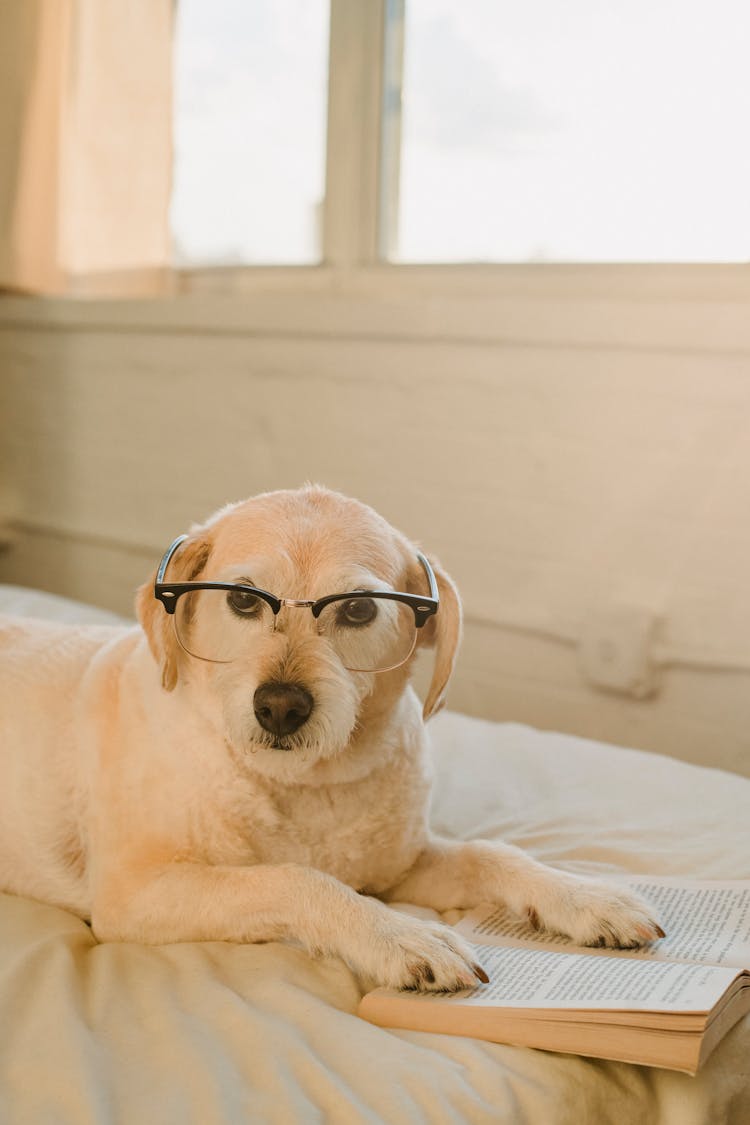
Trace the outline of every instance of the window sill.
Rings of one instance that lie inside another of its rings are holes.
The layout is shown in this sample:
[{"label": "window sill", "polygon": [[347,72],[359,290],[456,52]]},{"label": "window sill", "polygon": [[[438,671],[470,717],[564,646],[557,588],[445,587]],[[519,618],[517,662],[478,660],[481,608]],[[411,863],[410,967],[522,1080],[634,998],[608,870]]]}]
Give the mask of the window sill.
[{"label": "window sill", "polygon": [[160,273],[149,294],[125,295],[134,289],[133,274],[126,278],[78,282],[76,293],[65,297],[40,297],[5,294],[0,301],[0,328],[27,327],[40,330],[224,334],[277,337],[425,340],[481,345],[745,352],[750,351],[750,265],[543,265],[386,265],[341,271],[328,266],[232,268]]}]

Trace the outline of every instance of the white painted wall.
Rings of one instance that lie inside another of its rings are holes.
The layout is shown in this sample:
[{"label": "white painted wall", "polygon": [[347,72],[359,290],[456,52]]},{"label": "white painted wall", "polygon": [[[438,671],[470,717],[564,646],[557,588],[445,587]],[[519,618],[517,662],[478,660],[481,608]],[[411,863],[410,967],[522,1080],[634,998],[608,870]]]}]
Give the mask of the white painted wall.
[{"label": "white painted wall", "polygon": [[[465,648],[449,700],[450,707],[497,719],[513,719],[658,751],[750,774],[750,539],[750,330],[746,316],[748,283],[742,270],[708,268],[697,271],[600,271],[499,272],[487,283],[408,270],[394,291],[391,278],[375,275],[344,295],[314,271],[298,292],[274,292],[274,276],[239,298],[202,295],[152,302],[0,301],[0,505],[15,538],[0,556],[0,580],[32,584],[128,612],[135,586],[148,574],[169,539],[228,500],[313,479],[362,497],[443,560],[462,588],[467,616]],[[601,690],[591,679],[623,686],[625,693]]]}]

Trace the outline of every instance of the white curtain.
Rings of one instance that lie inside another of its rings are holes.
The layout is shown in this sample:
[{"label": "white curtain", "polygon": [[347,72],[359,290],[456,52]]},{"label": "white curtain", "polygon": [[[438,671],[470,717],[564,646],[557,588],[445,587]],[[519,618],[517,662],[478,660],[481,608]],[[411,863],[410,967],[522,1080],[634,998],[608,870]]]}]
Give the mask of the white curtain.
[{"label": "white curtain", "polygon": [[0,288],[43,293],[106,292],[111,286],[143,292],[160,288],[169,263],[168,208],[171,182],[172,0],[4,0],[0,7]]}]

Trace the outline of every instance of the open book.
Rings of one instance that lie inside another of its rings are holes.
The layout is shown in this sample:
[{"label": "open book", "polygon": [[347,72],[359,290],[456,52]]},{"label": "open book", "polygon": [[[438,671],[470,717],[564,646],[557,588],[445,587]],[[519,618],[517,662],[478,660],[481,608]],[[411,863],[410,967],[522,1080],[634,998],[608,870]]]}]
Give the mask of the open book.
[{"label": "open book", "polygon": [[358,1015],[381,1026],[468,1036],[498,1042],[619,1060],[695,1073],[719,1041],[750,1008],[750,881],[694,881],[665,877],[638,876],[620,880],[652,904],[668,936],[643,949],[624,951],[573,946],[567,938],[538,933],[497,907],[483,906],[464,916],[455,929],[476,945],[476,958],[490,977],[491,983],[450,995],[378,989],[363,997]]}]

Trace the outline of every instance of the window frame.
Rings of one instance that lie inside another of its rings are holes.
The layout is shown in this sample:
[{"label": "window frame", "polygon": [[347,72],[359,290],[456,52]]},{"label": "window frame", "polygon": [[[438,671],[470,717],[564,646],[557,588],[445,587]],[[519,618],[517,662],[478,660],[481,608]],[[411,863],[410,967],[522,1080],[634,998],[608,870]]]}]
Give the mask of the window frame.
[{"label": "window frame", "polygon": [[[394,169],[380,168],[384,34],[386,11],[397,14],[409,0],[331,0],[326,170],[322,256],[319,264],[175,268],[167,266],[84,275],[69,279],[63,296],[47,297],[41,305],[24,296],[2,296],[0,324],[51,323],[66,327],[198,329],[263,336],[439,340],[511,346],[595,346],[692,350],[745,351],[750,347],[750,327],[746,313],[750,296],[750,263],[470,263],[422,264],[391,262],[380,256],[381,241],[387,246],[389,233],[380,229],[382,191],[394,191]],[[391,66],[400,66],[399,46]]]},{"label": "window frame", "polygon": [[321,257],[320,263],[244,265],[233,267],[211,266],[173,268],[175,286],[179,292],[237,291],[237,281],[248,283],[254,275],[276,288],[288,281],[332,289],[342,274],[379,263],[381,110],[383,97],[382,62],[387,9],[397,4],[403,12],[404,0],[330,0],[327,119]]},{"label": "window frame", "polygon": [[[472,315],[458,308],[442,325],[447,337],[473,335],[490,339],[506,335],[501,319],[482,316],[482,305],[534,298],[556,305],[629,302],[650,299],[670,303],[712,301],[746,302],[750,297],[750,263],[472,263],[418,264],[391,262],[383,255],[394,232],[385,229],[382,195],[398,189],[392,154],[381,167],[382,118],[385,81],[401,66],[402,43],[390,51],[390,76],[384,75],[385,20],[402,17],[406,0],[331,0],[326,168],[321,261],[317,264],[181,268],[173,270],[169,289],[173,294],[245,298],[249,295],[329,297],[357,301],[444,302],[450,298],[476,300]],[[616,343],[627,339],[626,319],[638,321],[637,310],[634,315],[592,334],[594,341]],[[570,325],[561,324],[551,333],[557,342],[583,342],[575,317]],[[667,323],[665,333],[650,327],[645,343],[668,346],[674,335]],[[425,317],[419,316],[411,329],[421,335]],[[362,328],[366,331],[378,330],[378,315]],[[521,324],[518,337],[527,339],[528,329]],[[727,346],[737,346],[731,332]],[[541,339],[548,337],[541,324]]]}]

